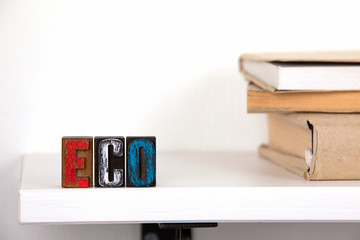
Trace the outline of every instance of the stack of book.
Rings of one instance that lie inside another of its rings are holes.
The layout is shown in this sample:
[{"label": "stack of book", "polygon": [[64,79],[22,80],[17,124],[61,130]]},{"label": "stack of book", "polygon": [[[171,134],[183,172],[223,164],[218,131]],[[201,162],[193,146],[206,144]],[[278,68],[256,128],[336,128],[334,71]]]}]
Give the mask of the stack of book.
[{"label": "stack of book", "polygon": [[247,107],[249,113],[267,113],[268,118],[269,136],[268,144],[259,146],[259,155],[309,180],[351,180],[360,179],[360,52],[329,52],[305,53],[283,53],[243,54],[240,58],[240,68],[245,78],[249,83],[247,91]]}]

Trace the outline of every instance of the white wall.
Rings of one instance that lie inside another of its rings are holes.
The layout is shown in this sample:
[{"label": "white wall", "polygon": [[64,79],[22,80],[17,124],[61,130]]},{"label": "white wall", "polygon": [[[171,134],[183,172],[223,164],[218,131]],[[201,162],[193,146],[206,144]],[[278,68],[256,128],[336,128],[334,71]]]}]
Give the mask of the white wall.
[{"label": "white wall", "polygon": [[[60,140],[62,135],[157,135],[157,150],[254,150],[261,142],[266,140],[266,128],[264,115],[246,115],[245,83],[238,72],[237,60],[241,53],[254,51],[350,49],[360,49],[359,13],[356,2],[304,1],[177,1],[111,1],[73,0],[69,1],[41,0],[30,1],[0,0],[0,189],[0,239],[61,239],[80,238],[85,231],[87,239],[97,239],[105,234],[108,239],[119,238],[120,229],[135,230],[129,226],[21,226],[17,224],[17,186],[19,182],[21,155],[27,152],[60,151]],[[280,225],[272,225],[274,231],[282,231]],[[121,239],[133,239],[125,234]],[[235,234],[237,227],[232,227]]]}]

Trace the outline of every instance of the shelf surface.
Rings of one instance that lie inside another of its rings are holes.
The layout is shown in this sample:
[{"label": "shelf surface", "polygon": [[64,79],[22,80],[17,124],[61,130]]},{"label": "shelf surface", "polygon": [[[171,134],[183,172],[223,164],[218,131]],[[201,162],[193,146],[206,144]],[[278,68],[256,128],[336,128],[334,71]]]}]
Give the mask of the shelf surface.
[{"label": "shelf surface", "polygon": [[19,223],[60,223],[64,224],[81,223],[134,223],[191,222],[255,222],[279,221],[283,222],[296,221],[360,221],[360,181],[317,181],[309,182],[261,158],[254,152],[159,152],[157,156],[157,186],[150,188],[88,188],[66,189],[61,187],[61,159],[59,154],[32,154],[25,156],[23,160],[22,179],[19,192]]}]

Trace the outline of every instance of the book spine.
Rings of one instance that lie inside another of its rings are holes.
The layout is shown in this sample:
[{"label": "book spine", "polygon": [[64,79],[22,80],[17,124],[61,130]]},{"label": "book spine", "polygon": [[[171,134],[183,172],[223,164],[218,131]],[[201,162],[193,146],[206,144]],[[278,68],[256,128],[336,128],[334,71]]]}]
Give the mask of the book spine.
[{"label": "book spine", "polygon": [[307,179],[312,180],[356,180],[360,179],[360,123],[356,122],[348,122],[338,121],[331,124],[313,124],[314,127],[313,132],[313,160],[307,174],[305,175]]}]

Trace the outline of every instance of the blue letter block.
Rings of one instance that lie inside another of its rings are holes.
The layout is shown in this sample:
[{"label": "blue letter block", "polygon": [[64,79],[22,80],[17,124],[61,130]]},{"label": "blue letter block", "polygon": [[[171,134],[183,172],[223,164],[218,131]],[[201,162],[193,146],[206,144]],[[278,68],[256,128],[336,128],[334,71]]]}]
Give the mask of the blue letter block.
[{"label": "blue letter block", "polygon": [[156,185],[156,137],[126,137],[126,145],[127,157],[126,155],[127,163],[127,169],[126,173],[127,177],[126,182],[126,187],[151,187]]}]

